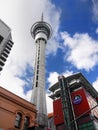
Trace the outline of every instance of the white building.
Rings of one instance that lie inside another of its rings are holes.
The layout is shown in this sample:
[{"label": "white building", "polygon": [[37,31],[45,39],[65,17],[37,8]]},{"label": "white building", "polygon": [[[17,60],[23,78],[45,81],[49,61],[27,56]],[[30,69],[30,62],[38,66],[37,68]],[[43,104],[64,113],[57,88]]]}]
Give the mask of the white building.
[{"label": "white building", "polygon": [[2,70],[6,60],[7,60],[7,58],[13,45],[11,34],[11,30],[1,19],[0,21],[0,72]]}]

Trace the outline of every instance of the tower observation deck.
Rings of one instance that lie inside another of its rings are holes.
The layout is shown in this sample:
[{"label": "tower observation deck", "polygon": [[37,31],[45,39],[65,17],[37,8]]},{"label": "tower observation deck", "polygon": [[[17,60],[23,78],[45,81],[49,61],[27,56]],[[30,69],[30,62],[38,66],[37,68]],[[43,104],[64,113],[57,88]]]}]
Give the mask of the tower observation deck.
[{"label": "tower observation deck", "polygon": [[35,104],[37,108],[38,111],[37,116],[37,123],[38,123],[40,127],[39,130],[41,130],[46,127],[47,127],[47,114],[46,103],[45,86],[45,49],[47,41],[51,36],[52,32],[52,30],[51,26],[47,23],[43,21],[43,16],[41,20],[42,21],[39,21],[32,25],[31,30],[31,34],[35,41],[36,47],[35,65],[34,70],[33,87],[31,98],[31,102]]}]

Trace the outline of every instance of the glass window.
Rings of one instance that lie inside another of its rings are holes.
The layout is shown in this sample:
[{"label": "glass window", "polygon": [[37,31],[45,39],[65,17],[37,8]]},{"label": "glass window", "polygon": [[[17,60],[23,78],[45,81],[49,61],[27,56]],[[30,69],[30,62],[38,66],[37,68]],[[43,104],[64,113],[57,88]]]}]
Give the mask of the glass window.
[{"label": "glass window", "polygon": [[24,129],[22,130],[27,130],[28,126],[29,128],[29,123],[30,119],[27,115],[24,120]]},{"label": "glass window", "polygon": [[0,34],[0,44],[2,42],[3,38]]},{"label": "glass window", "polygon": [[18,112],[16,116],[15,124],[15,128],[20,128],[21,126],[22,114]]},{"label": "glass window", "polygon": [[39,60],[38,59],[37,64],[39,64]]},{"label": "glass window", "polygon": [[36,87],[38,87],[38,82],[36,82]]},{"label": "glass window", "polygon": [[36,77],[36,80],[38,80],[38,74]]},{"label": "glass window", "polygon": [[39,69],[39,65],[37,65],[37,69]]},{"label": "glass window", "polygon": [[39,74],[39,70],[37,70],[37,74]]}]

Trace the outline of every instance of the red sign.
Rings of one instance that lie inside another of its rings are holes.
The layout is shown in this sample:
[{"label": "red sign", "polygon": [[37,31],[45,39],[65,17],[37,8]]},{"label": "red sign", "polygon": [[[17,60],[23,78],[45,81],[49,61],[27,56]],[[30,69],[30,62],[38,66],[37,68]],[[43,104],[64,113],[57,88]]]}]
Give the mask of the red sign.
[{"label": "red sign", "polygon": [[[88,103],[87,96],[86,98],[86,93],[84,89],[80,89],[76,91],[71,93],[72,100],[75,114],[76,118],[77,117],[84,113],[90,109],[90,107]],[[77,100],[76,101],[76,99],[77,99]],[[89,111],[89,113],[90,113],[90,112]]]},{"label": "red sign", "polygon": [[53,102],[54,116],[54,124],[57,125],[65,123],[64,122],[64,118],[63,114],[62,105],[61,99],[58,99]]}]

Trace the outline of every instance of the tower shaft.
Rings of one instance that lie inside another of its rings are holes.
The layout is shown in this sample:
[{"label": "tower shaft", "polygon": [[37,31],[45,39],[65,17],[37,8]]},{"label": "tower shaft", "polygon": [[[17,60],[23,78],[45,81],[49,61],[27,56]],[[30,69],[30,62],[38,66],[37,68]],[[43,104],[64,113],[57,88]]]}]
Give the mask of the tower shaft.
[{"label": "tower shaft", "polygon": [[36,43],[36,55],[34,73],[33,88],[31,102],[35,104],[36,104],[37,109],[38,111],[37,120],[38,124],[42,125],[43,127],[44,125],[47,126],[47,115],[46,102],[45,87],[45,48],[46,44],[44,39],[39,39],[41,40],[37,40]]},{"label": "tower shaft", "polygon": [[35,39],[36,49],[35,65],[34,70],[34,74],[33,87],[31,99],[31,102],[35,104],[38,111],[37,116],[37,122],[42,129],[38,129],[40,130],[43,130],[46,126],[47,128],[47,114],[46,103],[45,86],[45,52],[47,40],[50,38],[51,34],[51,30],[52,30],[50,25],[47,23],[43,21],[43,18],[42,19],[42,21],[36,22],[31,28],[31,34],[34,39]]}]

